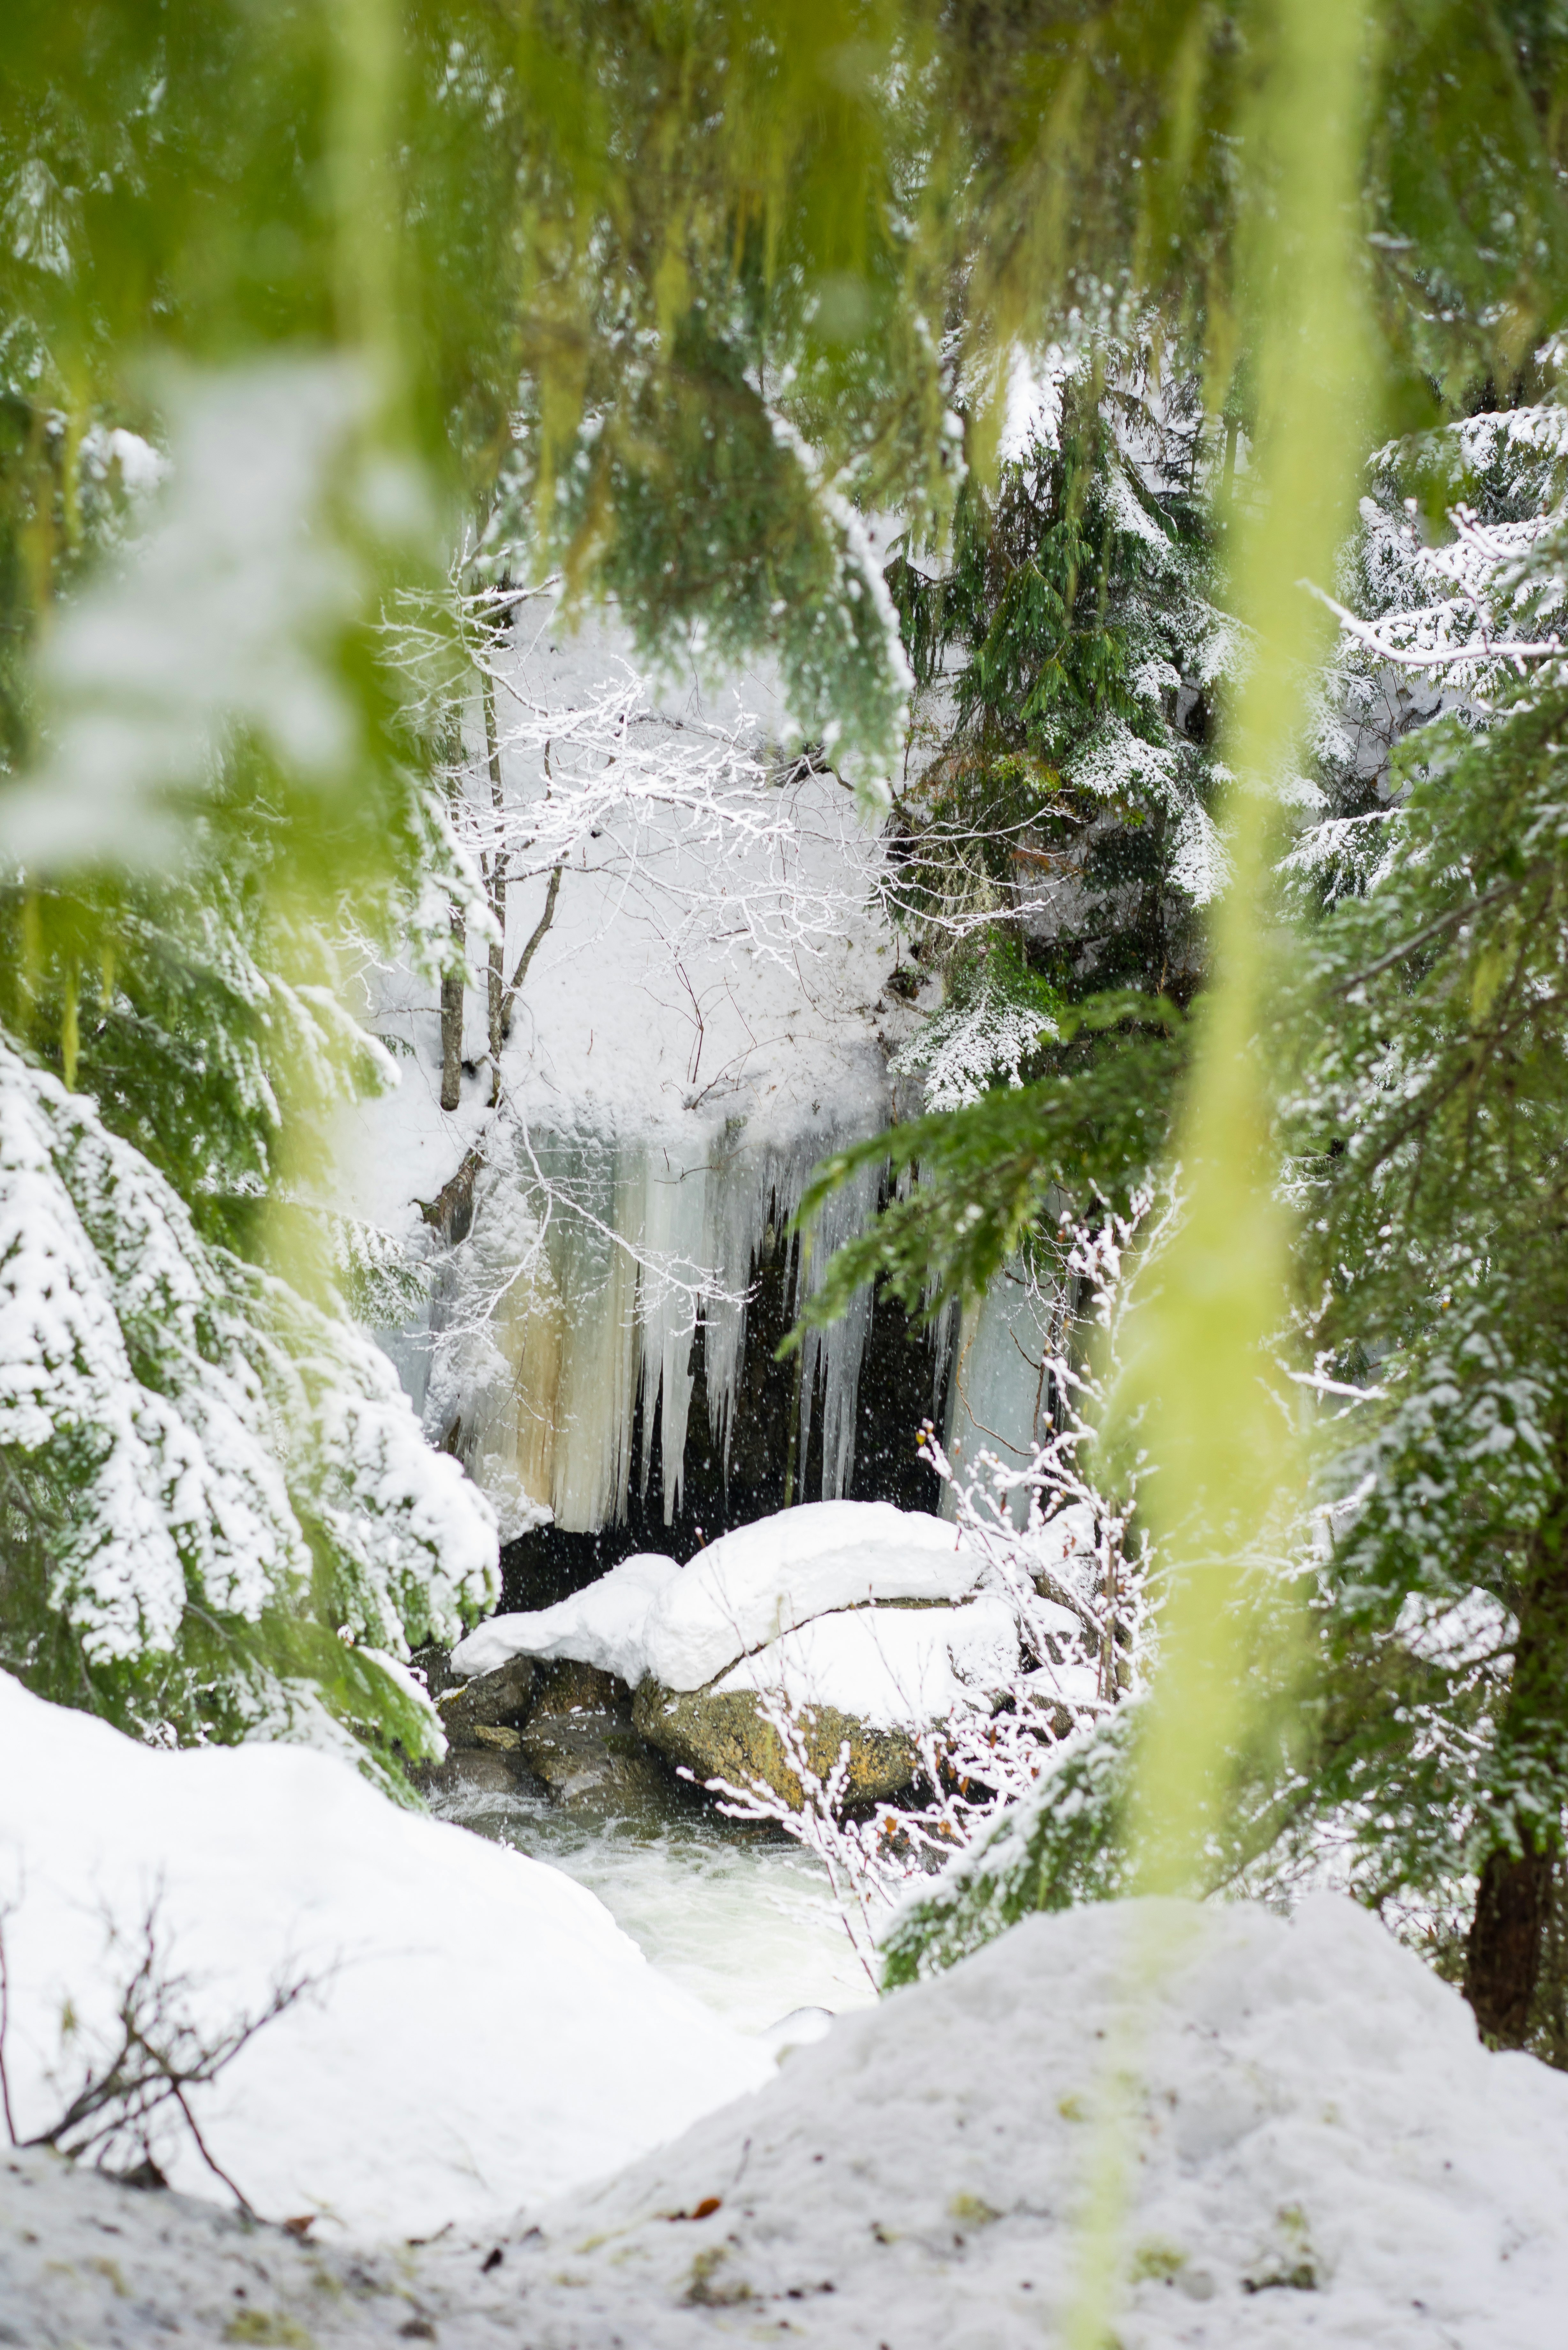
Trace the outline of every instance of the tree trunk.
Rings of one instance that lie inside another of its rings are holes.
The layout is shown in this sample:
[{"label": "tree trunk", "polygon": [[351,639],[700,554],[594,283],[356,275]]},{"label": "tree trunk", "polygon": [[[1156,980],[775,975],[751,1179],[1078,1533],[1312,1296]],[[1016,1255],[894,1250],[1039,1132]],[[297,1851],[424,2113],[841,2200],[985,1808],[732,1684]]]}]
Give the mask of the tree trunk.
[{"label": "tree trunk", "polygon": [[450,919],[457,967],[443,972],[441,988],[441,1024],[442,1066],[440,1100],[442,1111],[455,1111],[460,1104],[462,1066],[462,1038],[465,989],[462,961],[467,930],[462,909],[452,906]]},{"label": "tree trunk", "polygon": [[1520,1856],[1495,1849],[1484,1863],[1467,1950],[1466,1992],[1482,2035],[1495,2046],[1520,2047],[1525,2041],[1538,1981],[1550,1901],[1552,1856],[1530,1850]]},{"label": "tree trunk", "polygon": [[482,678],[482,695],[493,807],[498,827],[489,870],[489,905],[498,932],[490,944],[487,978],[488,1045],[491,1073],[491,1107],[500,1103],[500,1063],[504,1036],[504,950],[509,855],[504,840],[504,800],[495,723],[493,684],[488,671]]},{"label": "tree trunk", "polygon": [[[1501,1835],[1483,1863],[1467,1950],[1465,1991],[1482,2034],[1494,2045],[1518,2047],[1526,2042],[1553,1894],[1554,1862],[1562,1842],[1561,1804],[1568,1742],[1568,1477],[1559,1476],[1558,1498],[1531,1538],[1519,1599],[1519,1624],[1511,1688],[1500,1731],[1498,1762],[1502,1785],[1527,1783],[1539,1799],[1512,1810],[1511,1835]],[[1568,1450],[1561,1440],[1554,1449],[1561,1465]]]}]

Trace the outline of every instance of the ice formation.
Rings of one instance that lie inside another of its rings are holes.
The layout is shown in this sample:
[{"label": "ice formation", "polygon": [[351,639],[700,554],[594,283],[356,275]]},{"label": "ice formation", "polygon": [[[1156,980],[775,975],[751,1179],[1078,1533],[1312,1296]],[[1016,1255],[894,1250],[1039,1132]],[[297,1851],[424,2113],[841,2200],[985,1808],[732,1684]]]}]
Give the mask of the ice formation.
[{"label": "ice formation", "polygon": [[[624,1515],[632,1475],[634,1426],[641,1409],[641,1492],[649,1490],[657,1425],[667,1524],[679,1510],[693,1382],[693,1339],[702,1319],[709,1417],[717,1446],[727,1451],[744,1355],[747,1301],[760,1258],[794,1214],[817,1159],[860,1134],[825,1125],[782,1144],[687,1131],[619,1138],[582,1127],[564,1133],[514,1128],[492,1143],[495,1155],[481,1186],[472,1232],[437,1298],[438,1339],[424,1417],[429,1434],[456,1443],[512,1535],[548,1514],[566,1531],[592,1531]],[[802,1373],[800,1457],[805,1457],[815,1409],[823,1414],[823,1497],[841,1495],[853,1470],[857,1390],[871,1312],[868,1295],[826,1330],[807,1333]],[[792,1310],[799,1311],[832,1250],[875,1212],[878,1173],[867,1169],[828,1201],[809,1253],[794,1248],[790,1258]]]},{"label": "ice formation", "polygon": [[[833,1195],[805,1245],[784,1237],[813,1170],[826,1155],[884,1129],[896,1109],[888,1057],[920,1015],[885,988],[893,958],[879,894],[890,868],[837,777],[762,754],[788,737],[787,715],[765,676],[748,676],[730,691],[610,690],[630,645],[610,621],[567,638],[549,610],[526,607],[495,681],[504,810],[495,816],[481,743],[467,812],[475,856],[506,835],[508,962],[547,903],[541,858],[562,863],[558,895],[500,1059],[499,1101],[492,1108],[484,989],[469,989],[462,1046],[471,1067],[456,1112],[436,1107],[439,1027],[427,984],[410,972],[379,980],[370,1024],[406,1047],[400,1093],[344,1120],[345,1186],[355,1211],[386,1231],[418,1229],[412,1201],[432,1201],[470,1149],[483,1159],[471,1227],[441,1267],[431,1326],[389,1342],[434,1441],[459,1452],[497,1507],[506,1538],[551,1518],[565,1531],[594,1531],[623,1516],[635,1472],[648,1484],[658,1451],[666,1523],[680,1509],[699,1321],[711,1431],[726,1463],[745,1360],[748,1295],[763,1261],[787,1253],[787,1307],[798,1313],[836,1247],[875,1214],[880,1173],[870,1166]],[[830,1500],[849,1491],[871,1299],[864,1294],[843,1318],[805,1338],[796,1460],[812,1451],[812,1492]]]},{"label": "ice formation", "polygon": [[[964,1308],[960,1318],[948,1405],[945,1446],[959,1482],[973,1479],[979,1454],[988,1452],[1012,1468],[1027,1463],[1043,1431],[1048,1402],[1046,1362],[1057,1351],[1060,1333],[1054,1341],[1053,1322],[1061,1310],[1058,1300],[1030,1277],[1020,1260],[1008,1263],[981,1301]],[[1027,1513],[1027,1494],[1022,1488],[1010,1503],[1015,1523],[1022,1527]],[[954,1487],[943,1488],[942,1509],[950,1516],[954,1505]]]}]

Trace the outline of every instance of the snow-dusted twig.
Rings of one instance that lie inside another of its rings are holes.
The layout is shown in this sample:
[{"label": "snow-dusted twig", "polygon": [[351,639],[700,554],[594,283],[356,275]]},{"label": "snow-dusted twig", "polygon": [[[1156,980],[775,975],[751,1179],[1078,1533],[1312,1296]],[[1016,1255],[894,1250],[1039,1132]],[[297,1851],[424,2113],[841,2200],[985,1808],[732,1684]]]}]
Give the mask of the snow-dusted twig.
[{"label": "snow-dusted twig", "polygon": [[[99,2164],[119,2147],[130,2147],[157,2174],[154,2147],[157,2123],[170,2107],[177,2113],[203,2162],[249,2219],[256,2216],[247,2196],[213,2154],[191,2106],[191,2091],[210,2085],[264,2029],[320,1988],[324,1978],[280,1972],[260,2009],[236,2015],[218,2029],[202,2026],[192,2012],[192,1980],[169,1969],[159,1896],[151,1897],[138,1925],[134,1960],[116,1993],[113,2021],[94,2047],[86,2044],[73,2002],[67,2001],[61,2025],[62,2046],[77,2059],[76,2077],[54,2119],[23,2138],[17,2132],[4,2060],[10,1989],[4,1928],[13,1909],[0,1910],[0,1983],[7,1995],[0,2010],[0,2082],[5,2087],[5,2119],[12,2146],[49,2148],[74,2161],[94,2153]],[[111,1916],[105,1912],[106,1948],[111,1953],[125,1938]]]}]

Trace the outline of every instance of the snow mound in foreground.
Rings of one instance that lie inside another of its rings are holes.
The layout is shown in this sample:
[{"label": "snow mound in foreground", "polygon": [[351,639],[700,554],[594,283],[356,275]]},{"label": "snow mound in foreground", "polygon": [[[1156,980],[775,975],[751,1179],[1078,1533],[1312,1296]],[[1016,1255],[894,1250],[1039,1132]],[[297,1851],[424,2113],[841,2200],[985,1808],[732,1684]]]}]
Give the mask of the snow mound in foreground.
[{"label": "snow mound in foreground", "polygon": [[[1141,1902],[1029,1918],[947,1975],[836,2022],[825,2043],[792,2054],[779,2079],[604,2186],[545,2211],[538,2237],[514,2230],[493,2277],[532,2350],[599,2350],[617,2341],[662,2350],[788,2327],[791,2339],[887,2350],[1009,2350],[1058,2340],[1077,2271],[1086,2184],[1106,2150],[1117,2073],[1137,2082],[1125,2124],[1123,2252],[1129,2280],[1112,2327],[1124,2350],[1357,2344],[1370,2350],[1561,2350],[1568,2294],[1568,2082],[1527,2057],[1486,2053],[1460,1999],[1351,1904],[1320,1896],[1288,1924],[1260,1909]],[[478,2283],[490,2239],[442,2258]],[[1158,1960],[1147,1998],[1129,2005],[1125,1988],[1151,1956]]]},{"label": "snow mound in foreground", "polygon": [[[280,1971],[326,1977],[319,1992],[270,2024],[192,2105],[213,2155],[264,2215],[322,2214],[358,2234],[420,2233],[543,2198],[609,2171],[772,2073],[772,2060],[654,1971],[596,1898],[559,1872],[453,1827],[398,1810],[337,1758],[283,1745],[153,1752],[91,1717],[47,1704],[0,1674],[0,1891],[11,1997],[6,2064],[19,2137],[46,2128],[60,2112],[142,1950],[141,1919],[155,1905],[157,1949],[167,1971],[190,1978],[190,2006],[209,2028],[260,2008]],[[157,2153],[176,2185],[196,2195],[225,2196],[185,2135],[172,2134]],[[59,2017],[67,1994],[83,2027],[63,2049]]]},{"label": "snow mound in foreground", "polygon": [[472,1677],[495,1670],[516,1656],[579,1661],[616,1675],[634,1688],[642,1676],[645,1630],[649,1614],[669,1584],[682,1572],[675,1560],[659,1554],[638,1554],[626,1559],[588,1586],[545,1609],[498,1616],[484,1622],[453,1648],[451,1660],[457,1672]]}]

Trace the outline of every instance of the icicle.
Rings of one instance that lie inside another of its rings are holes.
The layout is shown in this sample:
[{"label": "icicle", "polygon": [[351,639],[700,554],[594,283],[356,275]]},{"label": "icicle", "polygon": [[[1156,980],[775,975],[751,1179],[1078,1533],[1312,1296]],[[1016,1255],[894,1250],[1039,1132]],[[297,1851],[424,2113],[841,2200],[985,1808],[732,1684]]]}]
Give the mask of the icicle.
[{"label": "icicle", "polygon": [[649,1484],[655,1402],[659,1402],[664,1523],[670,1525],[680,1504],[692,1383],[691,1360],[699,1301],[693,1291],[707,1263],[709,1171],[705,1162],[685,1166],[671,1148],[656,1142],[640,1149],[642,1193],[641,1229],[643,1256],[639,1274],[639,1314],[641,1329],[640,1389],[643,1433],[640,1485],[645,1497]]}]

